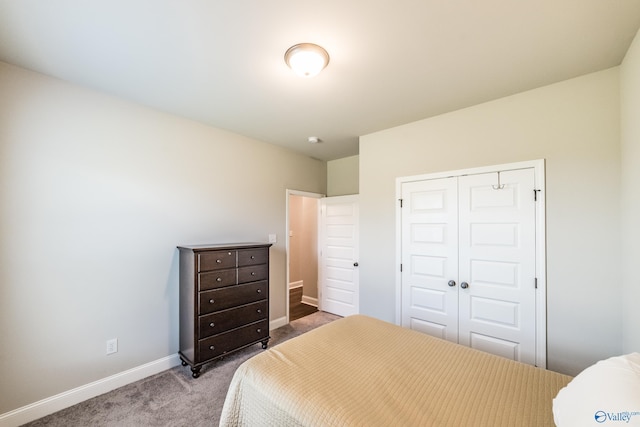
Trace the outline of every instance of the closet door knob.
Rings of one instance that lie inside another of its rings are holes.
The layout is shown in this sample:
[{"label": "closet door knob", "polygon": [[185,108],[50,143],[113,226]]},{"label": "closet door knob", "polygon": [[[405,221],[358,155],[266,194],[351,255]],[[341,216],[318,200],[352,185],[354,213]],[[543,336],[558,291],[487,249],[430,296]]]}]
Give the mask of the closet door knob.
[{"label": "closet door knob", "polygon": [[450,280],[448,283],[448,286],[453,287],[457,284],[456,283],[454,280]]},{"label": "closet door knob", "polygon": [[469,285],[467,282],[462,282],[460,285],[461,288],[466,289],[470,286]]}]

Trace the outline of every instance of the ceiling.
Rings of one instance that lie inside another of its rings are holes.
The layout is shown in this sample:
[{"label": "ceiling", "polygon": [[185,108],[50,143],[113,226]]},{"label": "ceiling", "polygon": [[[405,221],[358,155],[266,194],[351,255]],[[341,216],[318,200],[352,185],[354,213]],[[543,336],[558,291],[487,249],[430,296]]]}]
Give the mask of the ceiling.
[{"label": "ceiling", "polygon": [[[187,118],[301,152],[317,159],[330,160],[358,154],[358,136],[619,65],[640,25],[640,0],[347,0],[92,0],[0,0],[0,60]],[[307,41],[323,46],[331,56],[328,67],[315,78],[301,78],[286,67],[282,56],[291,45]],[[322,143],[308,144],[308,136],[318,136]]]}]

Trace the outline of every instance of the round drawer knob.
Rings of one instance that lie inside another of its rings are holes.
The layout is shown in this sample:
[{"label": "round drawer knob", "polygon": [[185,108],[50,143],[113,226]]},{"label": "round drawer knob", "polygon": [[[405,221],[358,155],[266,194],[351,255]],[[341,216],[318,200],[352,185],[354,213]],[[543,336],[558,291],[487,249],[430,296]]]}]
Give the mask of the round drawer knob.
[{"label": "round drawer knob", "polygon": [[261,293],[261,289],[257,289],[257,293]]},{"label": "round drawer knob", "polygon": [[257,330],[257,333],[261,333],[261,329],[259,327]]},{"label": "round drawer knob", "polygon": [[212,345],[208,348],[211,350],[214,350],[215,348],[216,347]]},{"label": "round drawer knob", "polygon": [[261,309],[258,309],[256,310],[258,314],[261,314],[262,313]]},{"label": "round drawer knob", "polygon": [[211,304],[213,304],[215,302],[214,299],[210,299],[209,302]]},{"label": "round drawer knob", "polygon": [[251,255],[253,256],[249,257],[253,260],[254,258],[255,260],[255,256]]},{"label": "round drawer knob", "polygon": [[218,282],[222,282],[222,278],[220,277],[219,277],[215,280]]},{"label": "round drawer knob", "polygon": [[213,323],[212,321],[210,324],[210,327],[214,327],[215,325],[214,321]]},{"label": "round drawer knob", "polygon": [[216,262],[217,264],[218,262],[218,264],[222,262],[222,260],[221,259],[217,259]]},{"label": "round drawer knob", "polygon": [[251,276],[255,276],[256,273],[255,272],[251,272]]}]

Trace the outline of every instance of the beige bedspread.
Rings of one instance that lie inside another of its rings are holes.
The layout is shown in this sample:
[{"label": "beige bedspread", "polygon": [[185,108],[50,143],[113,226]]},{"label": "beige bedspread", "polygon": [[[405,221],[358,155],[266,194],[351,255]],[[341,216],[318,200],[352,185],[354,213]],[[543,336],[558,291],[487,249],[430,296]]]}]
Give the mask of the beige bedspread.
[{"label": "beige bedspread", "polygon": [[338,320],[276,346],[248,360],[236,371],[225,401],[220,426],[475,426],[553,426],[552,399],[571,377],[516,362],[454,344],[362,315],[357,315]]}]

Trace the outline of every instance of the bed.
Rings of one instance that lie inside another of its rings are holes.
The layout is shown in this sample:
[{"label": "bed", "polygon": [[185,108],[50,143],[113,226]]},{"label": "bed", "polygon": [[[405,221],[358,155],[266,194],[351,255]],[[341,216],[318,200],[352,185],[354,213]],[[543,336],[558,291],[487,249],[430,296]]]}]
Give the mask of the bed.
[{"label": "bed", "polygon": [[222,411],[220,426],[425,426],[537,426],[553,426],[552,400],[561,389],[570,382],[571,377],[485,353],[432,337],[363,315],[356,315],[337,320],[278,345],[244,362],[234,374]]}]

